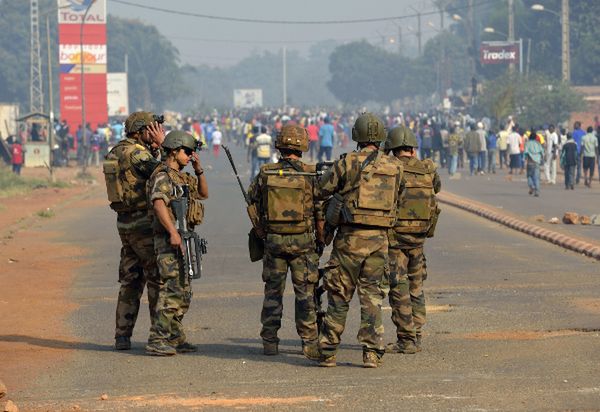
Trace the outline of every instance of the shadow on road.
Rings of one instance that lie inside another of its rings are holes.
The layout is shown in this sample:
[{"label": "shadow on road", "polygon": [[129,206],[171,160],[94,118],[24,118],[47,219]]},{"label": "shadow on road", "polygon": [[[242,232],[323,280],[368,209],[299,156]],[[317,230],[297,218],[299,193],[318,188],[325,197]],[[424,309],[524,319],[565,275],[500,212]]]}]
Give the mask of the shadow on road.
[{"label": "shadow on road", "polygon": [[65,340],[48,339],[23,335],[0,335],[0,342],[25,343],[33,346],[37,346],[55,349],[68,350],[78,350],[101,351],[113,351],[113,345],[105,345],[93,343],[83,342],[63,341]]}]

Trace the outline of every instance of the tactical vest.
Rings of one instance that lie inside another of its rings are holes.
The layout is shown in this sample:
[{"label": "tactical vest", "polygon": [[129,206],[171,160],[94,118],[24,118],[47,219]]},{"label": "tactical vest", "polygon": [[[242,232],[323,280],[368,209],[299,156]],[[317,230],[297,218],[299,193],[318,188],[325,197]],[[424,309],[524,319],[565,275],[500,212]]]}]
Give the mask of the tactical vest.
[{"label": "tactical vest", "polygon": [[103,163],[103,169],[107,191],[108,200],[111,202],[110,207],[117,212],[133,212],[147,209],[146,193],[145,189],[146,179],[137,173],[131,162],[131,155],[134,150],[149,150],[132,139],[125,139],[118,143],[109,153]]},{"label": "tactical vest", "polygon": [[[197,178],[190,175],[189,173],[179,172],[166,166],[157,168],[159,170],[167,173],[175,189],[169,196],[171,200],[177,199],[181,191],[176,188],[187,185],[189,189],[189,194],[188,207],[186,219],[188,226],[193,227],[202,223],[204,215],[204,206],[201,201],[197,186],[198,182]],[[169,207],[169,212],[173,220],[175,220],[174,214]]]},{"label": "tactical vest", "polygon": [[[396,216],[397,202],[400,182],[402,177],[402,168],[399,162],[382,155],[382,152],[368,152],[362,151],[347,154],[344,160],[346,164],[347,176],[346,188],[341,193],[344,197],[344,223],[351,224],[388,228],[393,226]],[[372,160],[365,164],[365,162],[370,155]]]},{"label": "tactical vest", "polygon": [[[285,162],[262,165],[261,170],[262,192],[262,218],[267,233],[286,234],[300,234],[313,230],[314,203],[313,199],[314,181],[313,176],[275,175],[267,175],[262,172],[269,170],[279,170],[284,169],[295,170]],[[316,173],[316,166],[297,163],[301,168],[302,172]]]},{"label": "tactical vest", "polygon": [[405,190],[401,205],[397,211],[397,219],[393,230],[398,233],[411,233],[415,234],[428,232],[437,204],[433,184],[435,169],[435,165],[431,159],[427,159],[423,161],[413,158],[402,157],[401,160],[404,166],[404,172]]}]

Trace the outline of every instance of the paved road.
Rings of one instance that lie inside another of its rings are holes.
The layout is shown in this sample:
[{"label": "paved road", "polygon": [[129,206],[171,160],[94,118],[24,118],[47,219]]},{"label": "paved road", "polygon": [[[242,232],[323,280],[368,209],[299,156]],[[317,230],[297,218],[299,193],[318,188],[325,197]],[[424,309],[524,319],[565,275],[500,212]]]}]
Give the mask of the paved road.
[{"label": "paved road", "polygon": [[[498,170],[496,174],[489,174],[478,176],[469,176],[468,169],[459,179],[449,179],[446,169],[440,171],[443,181],[443,188],[453,193],[479,201],[505,210],[510,213],[530,219],[537,215],[543,215],[546,221],[553,217],[561,219],[565,212],[570,211],[589,216],[596,214],[600,215],[600,184],[595,179],[593,189],[588,189],[581,183],[574,191],[565,190],[560,176],[556,185],[549,185],[543,184],[538,198],[528,195],[527,179],[525,175],[510,175],[504,170]],[[581,236],[600,242],[600,226],[564,225],[554,225],[546,223],[539,224],[549,229],[562,231],[572,235]]]},{"label": "paved road", "polygon": [[[60,228],[90,248],[91,262],[81,270],[71,290],[72,300],[80,305],[68,322],[77,340],[73,357],[43,373],[34,385],[11,396],[25,410],[71,410],[75,404],[85,410],[170,410],[229,407],[238,407],[254,410],[272,409],[401,410],[468,410],[595,409],[600,403],[599,329],[600,289],[598,263],[454,209],[444,209],[436,237],[427,247],[430,276],[426,283],[430,313],[422,353],[415,355],[385,355],[383,367],[373,370],[362,369],[361,349],[356,343],[359,316],[356,299],[352,306],[337,368],[318,369],[300,355],[300,343],[293,326],[293,304],[290,284],[285,301],[281,356],[265,358],[261,353],[259,314],[261,301],[260,265],[249,263],[245,246],[248,226],[238,190],[222,158],[208,174],[211,196],[207,204],[203,233],[210,241],[204,277],[194,284],[195,294],[190,311],[184,321],[190,340],[199,344],[199,353],[168,358],[151,358],[143,354],[149,321],[146,310],[142,310],[130,352],[112,352],[113,321],[117,288],[116,279],[119,244],[109,208],[96,207],[82,211],[72,224]],[[31,345],[70,347],[66,342],[31,339]],[[393,341],[393,328],[386,308],[386,336]],[[98,399],[105,392],[109,400]]]}]

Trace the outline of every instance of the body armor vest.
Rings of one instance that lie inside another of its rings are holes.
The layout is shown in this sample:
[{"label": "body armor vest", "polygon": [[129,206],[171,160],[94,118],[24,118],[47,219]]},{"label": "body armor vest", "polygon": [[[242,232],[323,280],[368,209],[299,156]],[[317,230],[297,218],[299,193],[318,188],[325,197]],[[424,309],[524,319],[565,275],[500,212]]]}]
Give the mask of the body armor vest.
[{"label": "body armor vest", "polygon": [[400,206],[397,211],[397,219],[393,230],[399,233],[427,233],[430,227],[437,205],[433,184],[435,169],[434,163],[429,159],[422,161],[416,158],[402,157],[400,159],[404,165],[405,194]]}]

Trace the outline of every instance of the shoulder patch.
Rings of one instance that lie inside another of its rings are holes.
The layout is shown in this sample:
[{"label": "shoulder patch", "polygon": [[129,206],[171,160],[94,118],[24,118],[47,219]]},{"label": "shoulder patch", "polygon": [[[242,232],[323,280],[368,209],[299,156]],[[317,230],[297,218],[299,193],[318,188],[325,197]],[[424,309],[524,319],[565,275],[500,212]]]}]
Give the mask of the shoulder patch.
[{"label": "shoulder patch", "polygon": [[136,148],[143,150],[147,150],[148,149],[144,146],[138,143],[135,144]]}]

